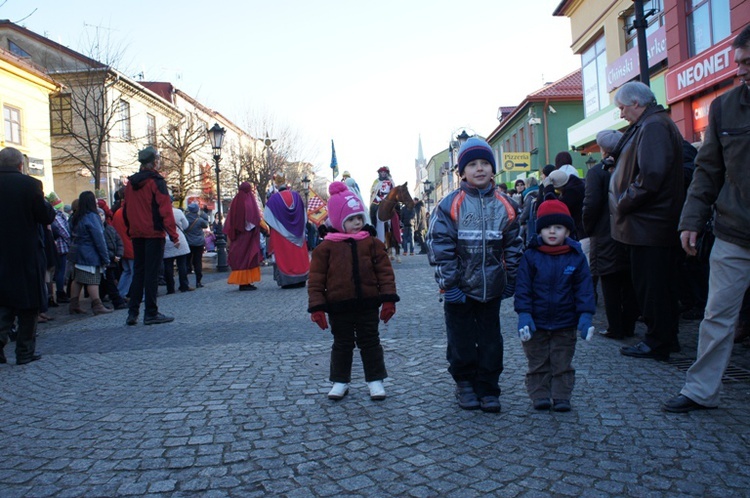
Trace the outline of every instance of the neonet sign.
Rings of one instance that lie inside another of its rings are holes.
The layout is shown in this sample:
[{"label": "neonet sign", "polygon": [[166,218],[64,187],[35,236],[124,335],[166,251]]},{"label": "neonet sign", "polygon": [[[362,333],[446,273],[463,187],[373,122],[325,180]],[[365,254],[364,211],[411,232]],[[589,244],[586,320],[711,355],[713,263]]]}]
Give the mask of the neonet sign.
[{"label": "neonet sign", "polygon": [[666,75],[666,97],[669,104],[709,87],[733,75],[735,70],[732,64],[732,51],[731,44],[734,38],[730,38],[668,71]]}]

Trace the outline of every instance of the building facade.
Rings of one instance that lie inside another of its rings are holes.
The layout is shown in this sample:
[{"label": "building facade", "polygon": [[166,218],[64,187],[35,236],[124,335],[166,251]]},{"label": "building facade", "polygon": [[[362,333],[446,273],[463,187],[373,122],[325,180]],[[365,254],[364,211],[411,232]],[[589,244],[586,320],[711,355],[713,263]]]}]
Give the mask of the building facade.
[{"label": "building facade", "polygon": [[[645,50],[649,67],[650,86],[659,103],[667,107],[684,137],[691,142],[700,141],[707,124],[707,110],[711,101],[736,83],[735,66],[729,46],[734,38],[750,21],[750,0],[643,0],[647,24]],[[568,128],[568,141],[573,149],[585,151],[595,151],[595,134],[604,129],[624,129],[626,125],[613,101],[614,94],[623,84],[640,78],[639,50],[634,26],[635,14],[633,0],[562,0],[552,15],[568,17],[571,23],[572,51],[581,56],[584,102],[584,118]]]}]

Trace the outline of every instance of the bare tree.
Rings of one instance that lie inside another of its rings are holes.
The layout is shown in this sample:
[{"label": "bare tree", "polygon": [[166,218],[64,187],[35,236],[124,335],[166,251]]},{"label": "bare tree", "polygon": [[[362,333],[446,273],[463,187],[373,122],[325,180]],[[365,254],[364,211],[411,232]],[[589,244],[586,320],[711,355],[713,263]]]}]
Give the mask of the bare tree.
[{"label": "bare tree", "polygon": [[[50,96],[52,147],[55,152],[55,158],[60,164],[88,170],[94,178],[94,189],[100,189],[102,168],[108,161],[108,143],[124,114],[123,104],[118,94],[109,90],[120,81],[120,74],[113,68],[122,58],[124,49],[112,43],[108,35],[101,37],[98,28],[95,37],[86,39],[87,54],[76,59],[50,56],[40,61],[50,75],[63,85],[63,90]],[[123,129],[120,134],[124,137],[128,130]]]},{"label": "bare tree", "polygon": [[160,150],[162,158],[162,174],[172,188],[174,198],[181,206],[190,191],[203,187],[203,171],[200,165],[201,160],[197,154],[205,145],[207,138],[202,122],[194,113],[188,113],[180,119],[175,119],[170,122],[160,136]]},{"label": "bare tree", "polygon": [[261,201],[265,206],[268,190],[274,174],[281,172],[286,177],[287,183],[297,189],[301,189],[301,180],[307,172],[297,165],[304,164],[303,159],[308,153],[308,148],[298,132],[288,125],[282,123],[272,115],[268,113],[250,116],[246,125],[251,135],[257,137],[261,142],[242,152],[241,157],[242,167],[249,181],[256,184]]}]

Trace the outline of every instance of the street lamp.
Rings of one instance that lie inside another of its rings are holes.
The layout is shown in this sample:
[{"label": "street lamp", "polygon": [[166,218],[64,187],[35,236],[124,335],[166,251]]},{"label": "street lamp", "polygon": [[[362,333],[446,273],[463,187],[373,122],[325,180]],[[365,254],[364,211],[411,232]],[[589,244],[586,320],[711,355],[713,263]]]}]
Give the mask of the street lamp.
[{"label": "street lamp", "polygon": [[216,272],[226,272],[228,269],[226,247],[226,239],[223,230],[222,203],[220,185],[220,169],[219,165],[221,158],[221,150],[226,130],[215,123],[213,127],[207,131],[213,151],[213,156],[215,163],[215,168],[217,192],[218,228],[218,233],[215,234],[216,238],[217,265]]},{"label": "street lamp", "polygon": [[305,200],[305,206],[307,209],[308,201],[309,191],[311,180],[307,177],[306,173],[305,175],[301,182],[303,187]]},{"label": "street lamp", "polygon": [[591,169],[596,163],[596,160],[592,157],[594,156],[589,155],[588,159],[585,162],[586,166],[587,164],[587,169]]},{"label": "street lamp", "polygon": [[424,186],[424,193],[427,199],[428,209],[430,204],[431,204],[430,195],[435,189],[432,183],[432,182],[428,179],[423,182]]}]

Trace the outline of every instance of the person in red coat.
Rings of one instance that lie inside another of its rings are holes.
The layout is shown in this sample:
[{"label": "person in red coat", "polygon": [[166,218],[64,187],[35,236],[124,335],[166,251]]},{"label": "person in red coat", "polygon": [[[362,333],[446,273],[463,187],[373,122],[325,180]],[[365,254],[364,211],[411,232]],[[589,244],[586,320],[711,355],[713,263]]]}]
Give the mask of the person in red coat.
[{"label": "person in red coat", "polygon": [[230,242],[228,258],[228,263],[232,271],[228,279],[227,283],[231,285],[238,285],[240,291],[257,290],[253,284],[261,280],[260,266],[262,261],[260,241],[260,232],[261,218],[254,190],[251,184],[243,181],[231,204],[223,230]]},{"label": "person in red coat", "polygon": [[129,177],[122,205],[123,215],[128,234],[132,239],[134,254],[134,273],[130,291],[129,313],[125,324],[133,326],[137,323],[141,301],[145,292],[145,303],[144,324],[148,325],[172,322],[174,318],[160,313],[157,306],[158,274],[162,266],[166,231],[171,241],[178,248],[180,244],[170,198],[164,178],[158,173],[161,163],[159,152],[156,148],[149,146],[139,152],[137,157],[142,166],[139,172]]}]

